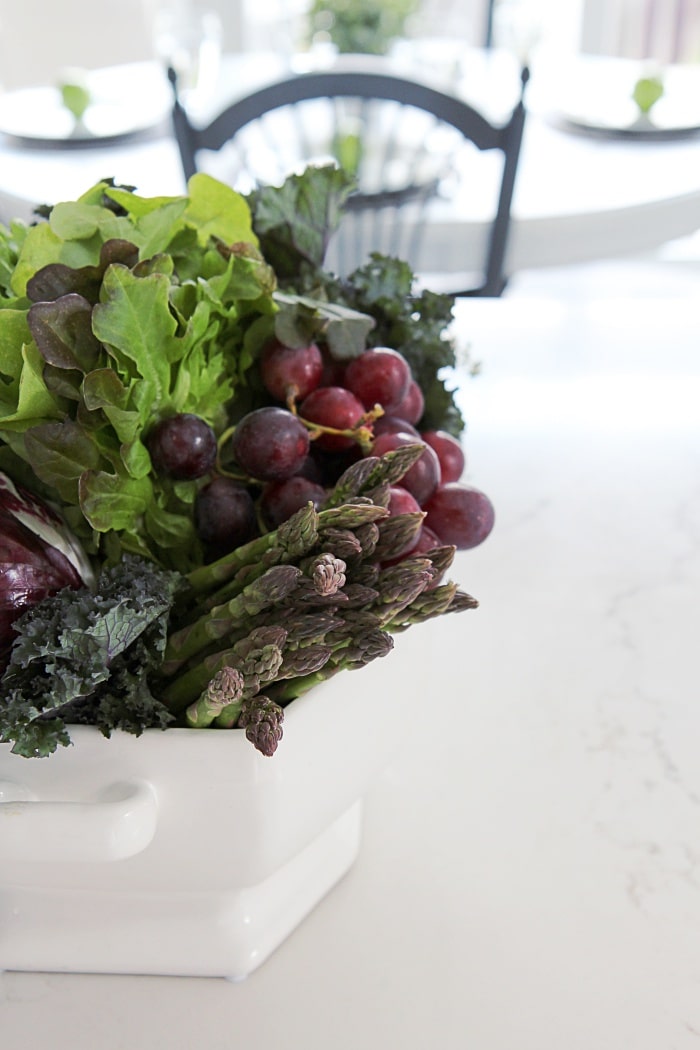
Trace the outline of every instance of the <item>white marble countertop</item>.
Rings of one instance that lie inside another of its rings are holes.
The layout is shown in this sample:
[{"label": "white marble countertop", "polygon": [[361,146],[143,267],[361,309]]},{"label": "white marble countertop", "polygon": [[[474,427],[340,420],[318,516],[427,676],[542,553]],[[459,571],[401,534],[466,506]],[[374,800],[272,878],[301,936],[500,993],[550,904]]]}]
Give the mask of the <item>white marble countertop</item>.
[{"label": "white marble countertop", "polygon": [[592,297],[569,304],[548,297],[469,301],[461,307],[461,329],[483,366],[481,377],[463,382],[470,479],[491,493],[497,509],[497,527],[484,546],[460,556],[455,575],[482,602],[479,611],[445,621],[445,658],[421,725],[366,799],[363,848],[354,868],[265,964],[246,981],[4,973],[0,978],[2,1050],[148,1050],[165,1041],[172,1050],[366,1048],[522,1050],[690,1050],[700,1044],[700,782],[697,660],[700,566],[700,317],[689,295],[663,297]]}]

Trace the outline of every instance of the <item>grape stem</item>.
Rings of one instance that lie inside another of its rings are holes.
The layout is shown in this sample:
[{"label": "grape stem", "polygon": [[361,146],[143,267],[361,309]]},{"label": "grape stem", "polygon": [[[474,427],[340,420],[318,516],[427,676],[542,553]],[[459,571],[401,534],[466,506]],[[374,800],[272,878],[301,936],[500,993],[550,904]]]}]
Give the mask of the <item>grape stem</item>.
[{"label": "grape stem", "polygon": [[221,475],[244,484],[263,484],[258,479],[254,478],[239,470],[233,471],[226,468],[222,463],[221,454],[224,445],[232,437],[236,427],[233,425],[224,430],[217,441],[217,451],[215,465],[216,472]]},{"label": "grape stem", "polygon": [[325,434],[349,438],[357,442],[364,453],[370,452],[374,440],[373,423],[385,413],[381,405],[375,404],[373,408],[364,414],[354,427],[341,429],[307,420],[297,414],[295,407],[292,411],[299,420],[309,431],[310,440],[314,440]]},{"label": "grape stem", "polygon": [[[354,427],[341,429],[307,420],[299,415],[293,398],[290,404],[288,400],[288,410],[308,429],[310,439],[314,440],[325,434],[350,438],[358,443],[363,453],[368,453],[371,449],[374,438],[373,429],[373,423],[384,414],[384,409],[379,403],[375,404],[372,409],[365,413]],[[226,442],[230,440],[236,429],[235,423],[224,430],[217,441],[216,471],[225,476],[246,483],[262,484],[259,480],[244,473],[232,471],[223,466],[221,458],[222,450]]]}]

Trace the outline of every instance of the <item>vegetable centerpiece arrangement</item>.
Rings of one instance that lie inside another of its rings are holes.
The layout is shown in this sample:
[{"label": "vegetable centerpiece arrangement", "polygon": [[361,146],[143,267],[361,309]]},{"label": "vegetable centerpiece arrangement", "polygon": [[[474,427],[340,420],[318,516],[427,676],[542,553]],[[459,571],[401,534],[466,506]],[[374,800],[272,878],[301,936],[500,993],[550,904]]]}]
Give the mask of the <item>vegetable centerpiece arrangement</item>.
[{"label": "vegetable centerpiece arrangement", "polygon": [[341,172],[321,166],[245,198],[205,174],[194,175],[185,197],[145,198],[105,180],[76,200],[40,210],[37,223],[0,228],[0,739],[21,756],[44,756],[70,741],[68,725],[81,723],[140,734],[146,727],[240,727],[263,754],[272,755],[282,735],[284,705],[317,683],[389,652],[393,634],[445,612],[473,608],[477,602],[444,577],[456,550],[480,544],[493,526],[493,506],[483,493],[461,482],[463,420],[443,376],[456,357],[448,332],[453,303],[448,297],[413,290],[414,278],[405,263],[377,255],[344,281],[322,270],[322,259],[349,185]]}]

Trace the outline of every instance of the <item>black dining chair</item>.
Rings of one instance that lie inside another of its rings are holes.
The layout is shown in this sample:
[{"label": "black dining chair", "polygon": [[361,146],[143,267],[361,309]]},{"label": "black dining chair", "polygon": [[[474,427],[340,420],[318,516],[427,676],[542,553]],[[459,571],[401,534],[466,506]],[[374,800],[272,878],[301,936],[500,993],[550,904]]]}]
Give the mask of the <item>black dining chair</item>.
[{"label": "black dining chair", "polygon": [[[522,94],[529,75],[523,70],[519,98],[505,123],[494,123],[467,102],[422,82],[384,72],[344,69],[297,74],[275,82],[234,101],[205,125],[195,125],[178,93],[176,73],[168,71],[174,91],[173,126],[186,179],[199,170],[208,170],[245,192],[261,184],[274,184],[309,164],[333,159],[353,175],[356,187],[348,197],[342,224],[330,244],[326,266],[342,276],[366,260],[372,250],[407,260],[416,274],[421,274],[421,242],[432,201],[469,190],[459,183],[459,158],[469,143],[476,151],[501,153],[501,165],[496,167],[495,206],[488,233],[483,268],[472,285],[449,293],[458,296],[500,296],[506,284],[505,256],[511,218],[511,205],[526,115]],[[213,169],[201,164],[204,151],[213,151],[218,163]]]},{"label": "black dining chair", "polygon": [[495,5],[495,0],[487,0],[485,7],[485,17],[483,45],[486,49],[492,48],[494,44],[494,27]]}]

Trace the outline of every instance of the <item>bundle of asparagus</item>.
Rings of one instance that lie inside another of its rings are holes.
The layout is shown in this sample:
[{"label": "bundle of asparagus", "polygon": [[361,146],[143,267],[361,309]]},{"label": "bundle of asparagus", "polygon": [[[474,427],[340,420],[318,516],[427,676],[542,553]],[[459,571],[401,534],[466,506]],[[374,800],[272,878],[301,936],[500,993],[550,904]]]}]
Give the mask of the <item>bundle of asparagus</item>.
[{"label": "bundle of asparagus", "polygon": [[454,557],[455,547],[443,546],[393,562],[420,528],[424,514],[388,515],[389,487],[400,479],[421,453],[421,446],[408,446],[382,456],[361,459],[344,473],[324,507],[317,511],[310,503],[274,531],[248,543],[220,560],[192,571],[187,578],[188,588],[173,616],[177,627],[169,636],[161,669],[161,699],[179,721],[191,727],[240,726],[259,751],[272,755],[282,735],[283,707],[291,700],[340,671],[354,669],[388,653],[394,645],[391,635],[443,613],[475,608],[477,602],[452,582],[441,582]]}]

